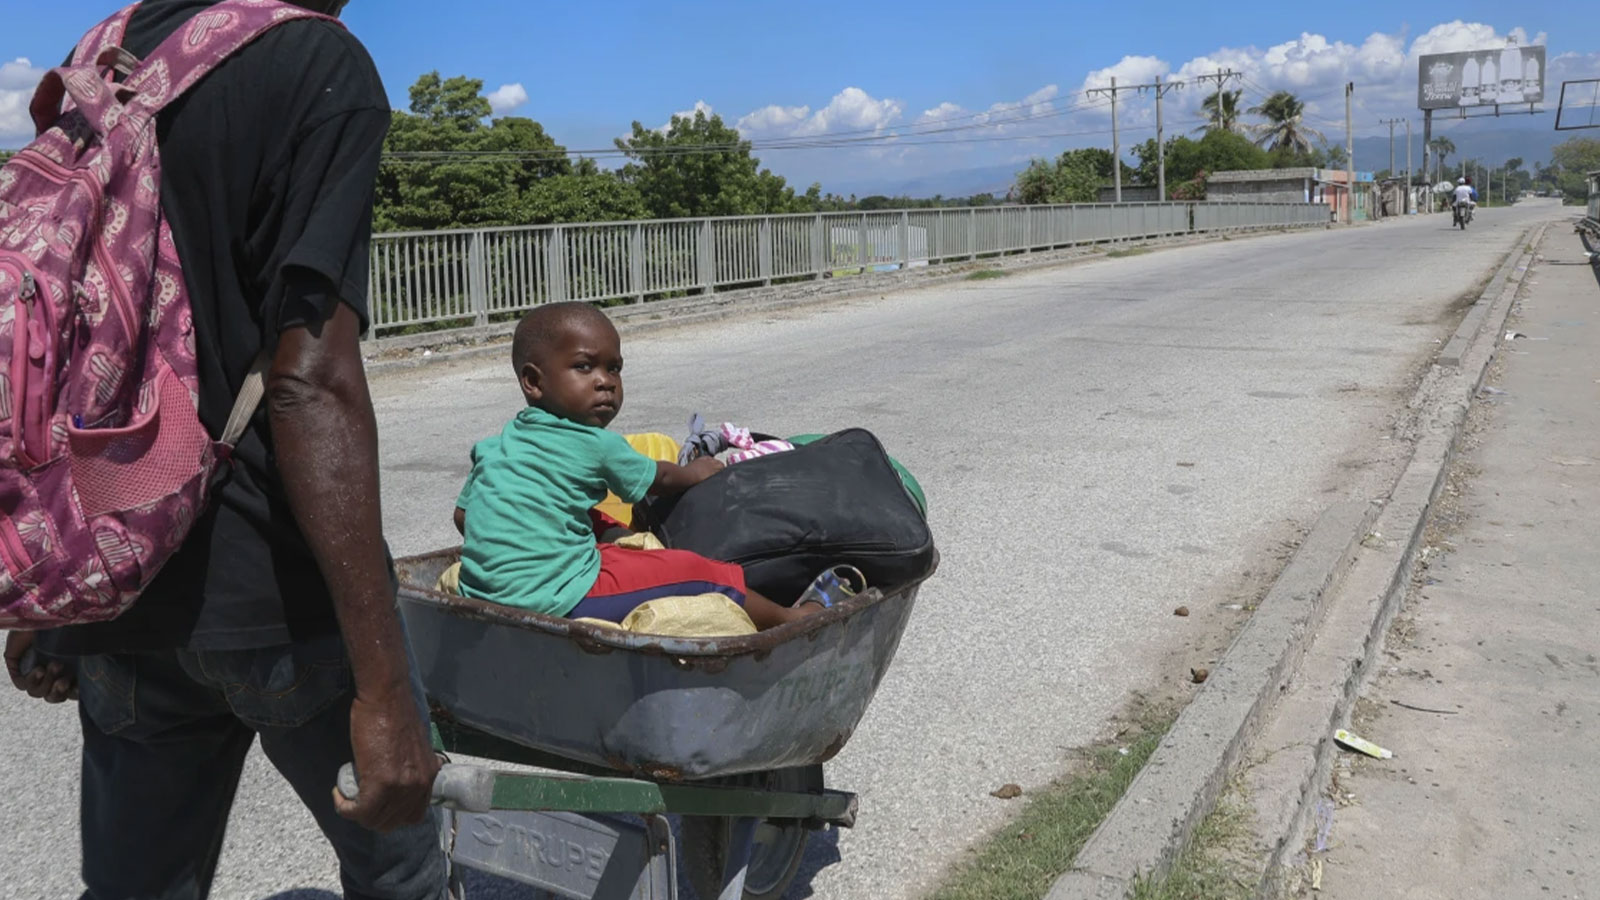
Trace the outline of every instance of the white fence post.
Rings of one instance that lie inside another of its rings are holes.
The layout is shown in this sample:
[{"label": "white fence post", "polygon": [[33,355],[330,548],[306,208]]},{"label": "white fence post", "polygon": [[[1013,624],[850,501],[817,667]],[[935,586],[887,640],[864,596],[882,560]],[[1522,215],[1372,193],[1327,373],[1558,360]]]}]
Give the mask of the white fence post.
[{"label": "white fence post", "polygon": [[825,227],[822,213],[818,213],[814,216],[811,249],[812,271],[814,279],[822,280],[831,266],[832,255],[831,237]]},{"label": "white fence post", "polygon": [[469,300],[475,324],[481,326],[488,325],[488,311],[484,248],[484,232],[474,231],[471,238],[468,259],[468,286]]},{"label": "white fence post", "polygon": [[758,245],[758,268],[763,286],[770,286],[772,282],[772,275],[774,270],[773,257],[772,220],[770,216],[763,216],[759,222]]},{"label": "white fence post", "polygon": [[567,272],[566,232],[564,227],[558,225],[554,229],[546,249],[546,263],[549,282],[547,302],[558,302],[567,299],[566,270]]},{"label": "white fence post", "polygon": [[630,237],[629,267],[630,275],[630,289],[636,303],[643,303],[645,299],[644,272],[644,253],[643,224],[635,223],[632,229]]},{"label": "white fence post", "polygon": [[697,245],[698,280],[705,293],[710,294],[714,290],[715,274],[715,265],[713,224],[710,219],[704,219],[701,223]]}]

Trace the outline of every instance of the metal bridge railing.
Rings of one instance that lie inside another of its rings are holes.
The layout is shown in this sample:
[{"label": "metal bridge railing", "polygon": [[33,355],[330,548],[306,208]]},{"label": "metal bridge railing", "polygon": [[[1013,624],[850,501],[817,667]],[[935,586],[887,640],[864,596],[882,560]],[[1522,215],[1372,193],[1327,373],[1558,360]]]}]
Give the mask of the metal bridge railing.
[{"label": "metal bridge railing", "polygon": [[1045,250],[1083,244],[1218,231],[1323,225],[1330,221],[1324,204],[1207,201],[1021,206],[660,220],[375,234],[371,254],[370,302],[374,334],[418,326],[433,329],[482,325],[552,300],[636,301],[732,288],[921,266],[999,254]]}]

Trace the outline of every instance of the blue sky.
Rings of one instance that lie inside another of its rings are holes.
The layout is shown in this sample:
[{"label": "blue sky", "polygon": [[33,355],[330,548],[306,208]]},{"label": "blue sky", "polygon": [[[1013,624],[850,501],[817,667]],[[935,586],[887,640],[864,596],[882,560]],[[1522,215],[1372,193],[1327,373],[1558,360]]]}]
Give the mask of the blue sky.
[{"label": "blue sky", "polygon": [[[698,105],[721,114],[759,145],[841,132],[902,140],[866,142],[868,147],[766,151],[764,162],[802,184],[818,179],[827,187],[1012,163],[1080,144],[1109,145],[1109,109],[1084,106],[1083,91],[1117,74],[1119,82],[1182,78],[1223,65],[1244,71],[1247,103],[1276,88],[1289,88],[1312,102],[1312,124],[1339,138],[1343,133],[1342,83],[1357,82],[1357,135],[1379,134],[1378,117],[1413,115],[1417,53],[1500,45],[1508,34],[1548,46],[1551,86],[1563,77],[1600,76],[1600,25],[1568,2],[1465,2],[1296,4],[1241,0],[1231,4],[1135,5],[992,1],[984,4],[924,0],[914,3],[593,2],[581,4],[495,0],[351,0],[345,19],[372,51],[397,108],[416,76],[431,69],[482,78],[501,110],[535,118],[569,148],[605,147],[635,119],[653,127]],[[0,146],[15,146],[26,138],[23,110],[42,63],[59,58],[86,26],[116,5],[96,0],[57,0],[52,4],[6,0],[6,28],[0,35]],[[1121,109],[1126,145],[1152,135],[1150,99],[1128,96]],[[1203,90],[1198,86],[1168,95],[1169,133],[1191,128]],[[917,132],[943,133],[942,143],[912,146]],[[1524,127],[1551,127],[1546,117],[1521,117]],[[958,132],[936,132],[941,123],[966,125]]]}]

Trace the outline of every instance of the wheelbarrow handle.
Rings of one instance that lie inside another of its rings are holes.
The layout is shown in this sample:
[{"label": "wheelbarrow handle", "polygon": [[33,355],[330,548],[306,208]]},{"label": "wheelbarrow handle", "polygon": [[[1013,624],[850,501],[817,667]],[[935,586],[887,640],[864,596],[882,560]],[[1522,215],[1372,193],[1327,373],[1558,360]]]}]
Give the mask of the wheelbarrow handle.
[{"label": "wheelbarrow handle", "polygon": [[[441,767],[432,785],[431,803],[451,809],[468,812],[487,812],[491,810],[496,773],[490,769],[465,764],[447,763]],[[337,778],[337,788],[344,797],[353,801],[359,797],[359,785],[354,765],[346,762],[340,769]]]}]

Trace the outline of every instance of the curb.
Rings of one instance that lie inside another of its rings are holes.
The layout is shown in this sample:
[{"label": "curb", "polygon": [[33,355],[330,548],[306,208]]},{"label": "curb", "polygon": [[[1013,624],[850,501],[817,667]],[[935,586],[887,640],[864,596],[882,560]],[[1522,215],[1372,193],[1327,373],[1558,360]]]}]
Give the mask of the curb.
[{"label": "curb", "polygon": [[[1495,309],[1503,321],[1525,266],[1515,266],[1525,255],[1531,228],[1521,235],[1451,341],[1462,340],[1450,366],[1441,358],[1419,389],[1413,406],[1430,399],[1434,380],[1444,371],[1459,368],[1463,356],[1478,362],[1471,388],[1459,399],[1453,397],[1416,446],[1385,506],[1351,500],[1332,505],[1322,515],[1196,697],[1185,708],[1130,787],[1047,894],[1047,900],[1107,900],[1124,897],[1137,878],[1164,875],[1213,806],[1258,723],[1291,685],[1304,685],[1302,668],[1310,647],[1320,643],[1321,624],[1343,612],[1330,599],[1349,589],[1360,560],[1367,559],[1368,532],[1410,533],[1401,563],[1409,563],[1472,396],[1476,393],[1494,346],[1480,354],[1483,342],[1475,339]],[[1314,744],[1331,753],[1327,719],[1316,716]],[[1295,768],[1306,771],[1301,784],[1308,784],[1316,754],[1308,753]],[[1302,790],[1292,797],[1295,812],[1305,805]],[[1404,585],[1403,572],[1396,570],[1390,583]],[[1284,842],[1280,841],[1272,860],[1278,864]],[[1290,758],[1275,751],[1273,760]]]},{"label": "curb", "polygon": [[[657,330],[716,321],[736,316],[772,312],[857,299],[894,292],[940,286],[964,280],[971,272],[986,269],[1025,272],[1068,266],[1085,261],[1106,258],[1108,253],[1134,246],[1165,250],[1266,234],[1335,230],[1352,226],[1350,225],[1263,226],[1235,231],[1215,231],[1138,241],[1122,240],[952,263],[940,274],[906,277],[918,269],[851,277],[847,286],[819,290],[814,286],[828,282],[807,281],[792,286],[762,287],[718,293],[709,296],[603,308],[625,337]],[[370,360],[364,365],[368,377],[441,363],[489,358],[505,354],[515,322],[436,334],[377,339],[364,353],[398,350],[429,351],[406,357]],[[464,345],[462,349],[433,349]]]},{"label": "curb", "polygon": [[1500,347],[1503,328],[1549,226],[1541,223],[1526,231],[1502,270],[1475,307],[1480,330],[1466,336],[1470,345],[1449,372],[1443,364],[1433,372],[1446,392],[1442,407],[1427,428],[1373,529],[1380,538],[1363,544],[1327,622],[1308,651],[1303,666],[1286,689],[1275,720],[1261,737],[1260,746],[1273,748],[1271,757],[1248,775],[1247,791],[1267,801],[1257,806],[1257,834],[1268,838],[1261,850],[1266,862],[1256,896],[1274,896],[1289,880],[1305,833],[1330,775],[1336,750],[1331,734],[1346,723],[1407,590],[1433,505],[1444,485],[1472,404]]}]

